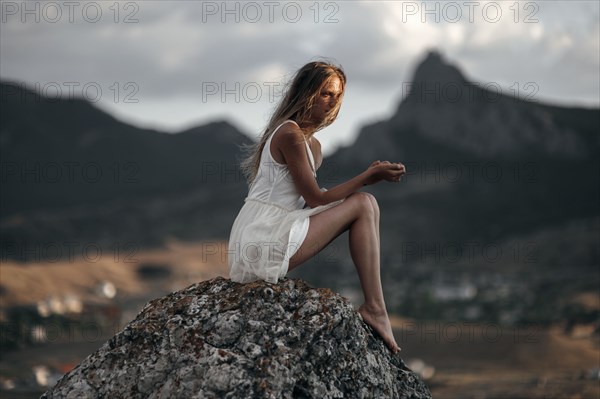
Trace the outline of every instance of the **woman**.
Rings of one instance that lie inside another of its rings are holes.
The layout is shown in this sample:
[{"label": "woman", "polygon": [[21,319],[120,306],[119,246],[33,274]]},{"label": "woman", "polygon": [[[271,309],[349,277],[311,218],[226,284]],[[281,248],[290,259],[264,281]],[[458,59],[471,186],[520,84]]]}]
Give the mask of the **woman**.
[{"label": "woman", "polygon": [[405,171],[403,164],[375,161],[362,173],[348,181],[329,190],[318,186],[315,174],[322,161],[320,142],[314,137],[316,132],[331,124],[338,115],[346,83],[346,77],[342,68],[329,62],[315,61],[305,65],[297,71],[259,141],[250,146],[249,156],[240,164],[249,184],[249,193],[241,210],[233,224],[229,241],[228,258],[231,281],[246,283],[261,279],[275,284],[290,271],[317,254],[342,233],[349,229],[350,252],[358,272],[366,302],[357,309],[364,321],[380,334],[392,352],[397,353],[400,349],[394,339],[383,296],[380,275],[379,210],[375,196],[357,191],[363,187],[383,181],[398,182]]}]

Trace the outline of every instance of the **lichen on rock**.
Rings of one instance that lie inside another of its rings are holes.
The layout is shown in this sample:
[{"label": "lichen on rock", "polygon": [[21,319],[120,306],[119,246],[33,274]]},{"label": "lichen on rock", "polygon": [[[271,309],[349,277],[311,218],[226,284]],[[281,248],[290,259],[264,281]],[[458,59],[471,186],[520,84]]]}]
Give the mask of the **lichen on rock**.
[{"label": "lichen on rock", "polygon": [[317,398],[431,398],[428,388],[404,363],[398,354],[393,354],[362,320],[347,298],[323,288],[313,288],[300,279],[282,278],[277,285],[260,280],[247,284],[240,284],[219,276],[151,301],[125,328],[59,380],[55,386],[43,394],[42,398]]}]

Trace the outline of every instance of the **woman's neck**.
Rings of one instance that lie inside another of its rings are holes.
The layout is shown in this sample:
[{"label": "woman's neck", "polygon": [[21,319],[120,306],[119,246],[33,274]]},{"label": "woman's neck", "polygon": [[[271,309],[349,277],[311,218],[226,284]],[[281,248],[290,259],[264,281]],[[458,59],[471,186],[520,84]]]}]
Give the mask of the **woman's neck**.
[{"label": "woman's neck", "polygon": [[301,122],[300,123],[296,122],[303,132],[306,140],[310,141],[315,132],[316,125],[310,122],[303,122],[305,121]]}]

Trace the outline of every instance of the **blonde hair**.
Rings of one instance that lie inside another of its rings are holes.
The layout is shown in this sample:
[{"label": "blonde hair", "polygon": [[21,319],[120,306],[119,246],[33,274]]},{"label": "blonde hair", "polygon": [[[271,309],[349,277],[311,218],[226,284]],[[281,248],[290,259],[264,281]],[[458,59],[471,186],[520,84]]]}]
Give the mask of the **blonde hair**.
[{"label": "blonde hair", "polygon": [[306,64],[297,71],[289,82],[285,85],[284,94],[266,126],[260,139],[256,142],[249,145],[245,144],[240,147],[246,154],[240,164],[241,170],[249,186],[253,183],[257,175],[260,164],[260,160],[263,148],[276,127],[290,118],[299,124],[309,120],[312,107],[321,91],[333,77],[338,77],[341,84],[341,91],[339,99],[329,114],[308,133],[308,139],[318,131],[328,126],[335,121],[339,112],[346,83],[346,76],[342,68],[329,61],[314,61]]}]

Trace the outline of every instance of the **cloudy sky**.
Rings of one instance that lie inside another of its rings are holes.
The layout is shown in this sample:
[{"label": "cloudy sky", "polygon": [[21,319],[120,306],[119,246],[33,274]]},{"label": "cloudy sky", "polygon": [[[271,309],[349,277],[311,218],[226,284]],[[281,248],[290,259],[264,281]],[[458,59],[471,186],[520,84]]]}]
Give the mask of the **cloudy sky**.
[{"label": "cloudy sky", "polygon": [[494,83],[507,92],[533,96],[537,100],[566,105],[600,106],[600,53],[599,6],[597,1],[404,2],[400,1],[227,1],[165,1],[17,2],[1,0],[0,78],[24,82],[51,96],[85,95],[99,107],[128,123],[173,132],[225,117],[250,137],[257,137],[275,106],[284,83],[304,63],[325,57],[341,65],[350,79],[338,121],[317,134],[326,156],[338,146],[352,143],[362,124],[388,117],[398,105],[415,68],[429,49],[438,49],[447,61],[459,67],[469,79],[483,84]]}]

